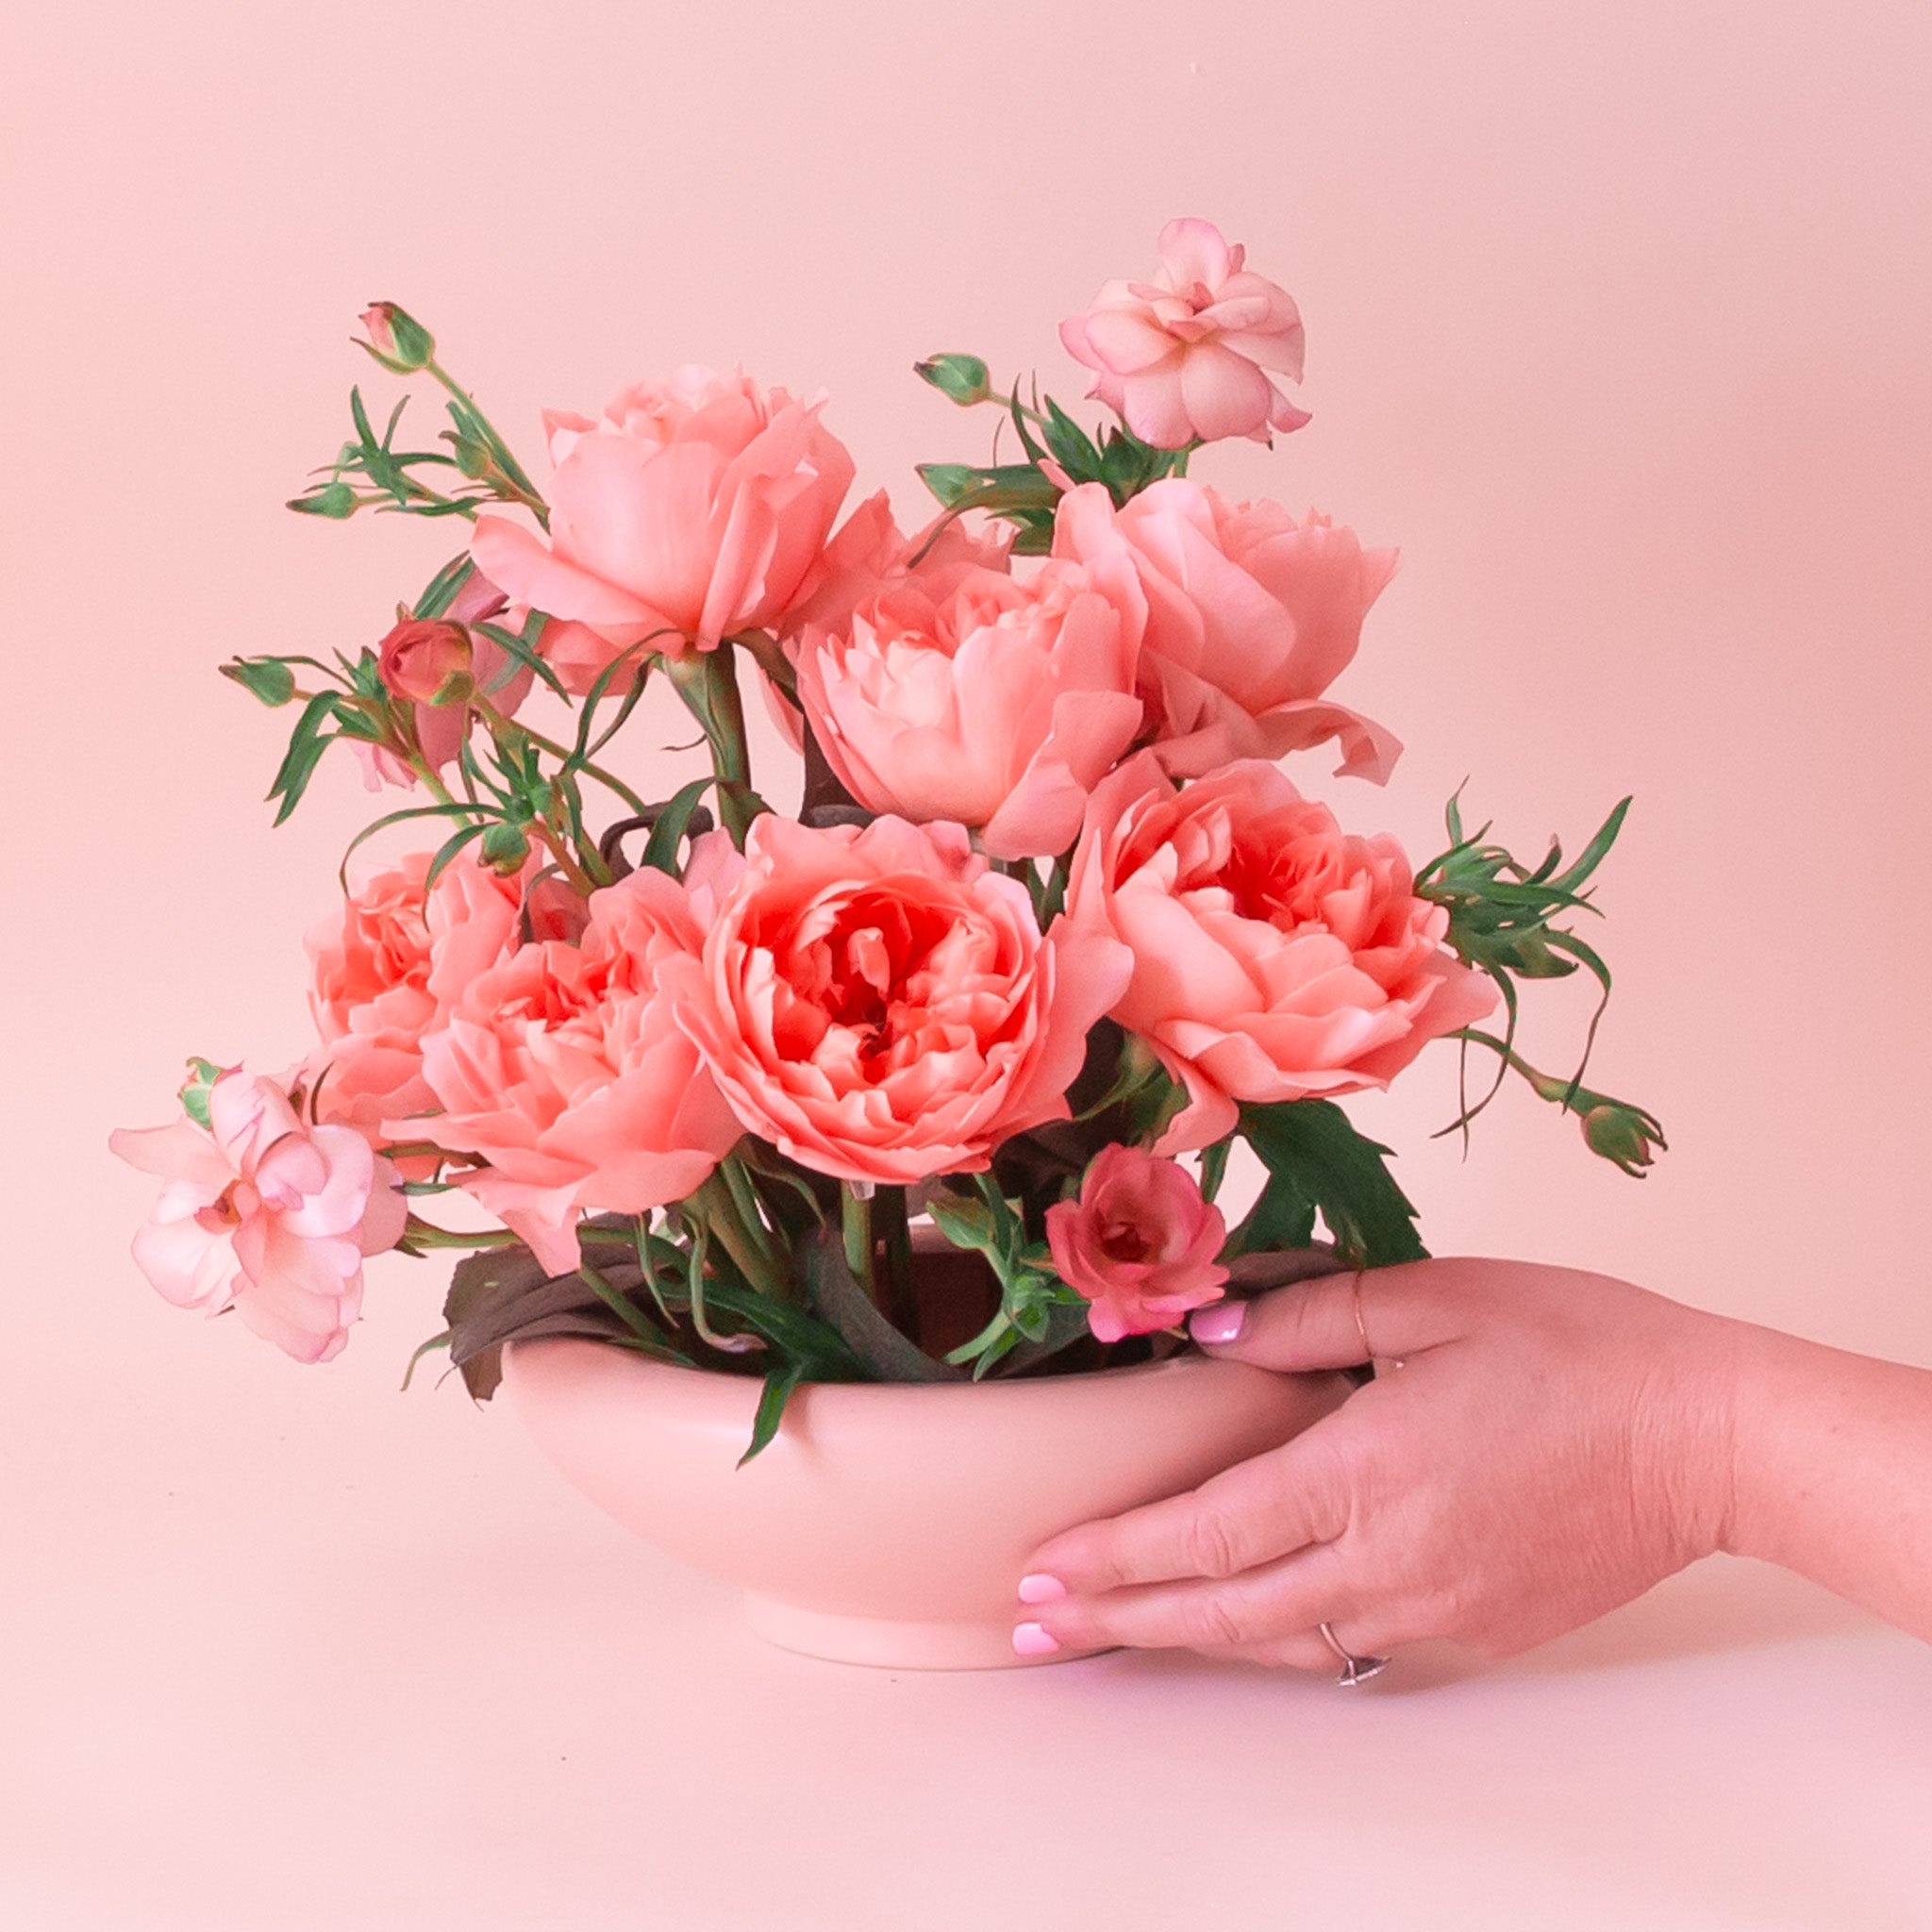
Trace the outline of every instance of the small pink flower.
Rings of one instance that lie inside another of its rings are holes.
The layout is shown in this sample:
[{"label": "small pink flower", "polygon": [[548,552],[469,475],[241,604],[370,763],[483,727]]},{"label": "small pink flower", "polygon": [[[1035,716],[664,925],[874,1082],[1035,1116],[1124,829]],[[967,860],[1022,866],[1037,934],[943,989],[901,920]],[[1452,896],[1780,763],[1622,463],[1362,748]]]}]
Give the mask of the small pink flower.
[{"label": "small pink flower", "polygon": [[[549,539],[502,514],[479,517],[471,548],[480,569],[516,599],[601,638],[606,664],[648,638],[650,650],[675,656],[691,647],[709,648],[736,632],[774,624],[809,591],[855,467],[848,452],[818,421],[818,403],[801,404],[778,389],[765,393],[741,374],[725,375],[691,365],[658,385],[636,385],[610,401],[602,423],[563,411],[546,415],[553,463]],[[585,638],[573,634],[573,661],[585,661]]]},{"label": "small pink flower", "polygon": [[1179,218],[1165,225],[1158,242],[1161,264],[1152,282],[1108,281],[1085,313],[1061,324],[1061,342],[1075,359],[1099,375],[1091,393],[1116,410],[1142,441],[1168,450],[1237,435],[1264,440],[1270,427],[1289,432],[1307,423],[1309,415],[1286,399],[1267,371],[1299,383],[1303,370],[1304,330],[1297,306],[1284,289],[1244,268],[1244,248],[1229,245],[1212,223]]},{"label": "small pink flower", "polygon": [[[469,627],[495,619],[513,631],[521,628],[527,612],[510,609],[500,589],[478,572],[472,572],[441,620],[401,619],[377,645],[378,675],[393,698],[408,706],[417,745],[429,767],[439,772],[458,759],[479,694],[502,716],[513,715],[531,690],[534,673],[521,664],[506,677],[510,657],[492,638]],[[357,741],[369,789],[379,790],[386,784],[413,785],[416,774],[389,749]]]},{"label": "small pink flower", "polygon": [[310,1005],[322,1043],[304,1067],[321,1119],[341,1122],[375,1139],[391,1120],[411,1139],[421,1137],[399,1118],[433,1109],[438,1104],[423,1074],[422,1041],[475,977],[517,948],[522,881],[503,878],[466,853],[445,868],[431,890],[424,889],[432,856],[425,851],[365,875],[344,898],[340,911],[315,926],[306,938],[313,974]]},{"label": "small pink flower", "polygon": [[1089,1317],[1091,1331],[1103,1343],[1172,1326],[1190,1309],[1219,1298],[1229,1273],[1216,1259],[1225,1241],[1224,1218],[1203,1196],[1194,1177],[1174,1162],[1125,1144],[1106,1147],[1086,1169],[1077,1201],[1063,1201],[1046,1211],[1046,1231],[1055,1267],[1063,1281],[1092,1304]]},{"label": "small pink flower", "polygon": [[984,569],[957,572],[950,587],[913,575],[858,604],[845,634],[808,630],[797,656],[798,694],[825,758],[848,791],[869,808],[918,821],[951,820],[984,832],[983,848],[996,859],[1051,856],[1068,849],[1077,835],[1087,796],[1133,741],[1143,713],[1133,688],[1144,605],[1133,571],[1051,561],[1024,580]]},{"label": "small pink flower", "polygon": [[1103,485],[1084,485],[1061,497],[1053,552],[1096,568],[1130,566],[1145,597],[1147,616],[1139,669],[1140,686],[1162,767],[1179,776],[1198,776],[1242,757],[1274,759],[1334,739],[1343,753],[1340,773],[1384,781],[1400,752],[1400,742],[1383,727],[1323,695],[1356,655],[1365,615],[1393,574],[1394,550],[1365,550],[1354,533],[1312,512],[1300,523],[1272,501],[1232,505],[1208,487],[1177,477],[1158,483],[1117,510]]},{"label": "small pink flower", "polygon": [[554,940],[527,943],[456,988],[447,1016],[422,1042],[424,1074],[442,1114],[391,1125],[490,1163],[463,1179],[464,1188],[531,1246],[545,1266],[563,1273],[579,1265],[575,1224],[584,1210],[644,1211],[682,1198],[702,1184],[742,1131],[675,1021],[662,978],[668,962],[696,955],[713,897],[706,883],[724,833],[700,841],[685,884],[647,866],[592,895],[580,945]]},{"label": "small pink flower", "polygon": [[124,1161],[167,1181],[154,1211],[134,1241],[134,1259],[158,1291],[174,1304],[218,1313],[232,1306],[245,1324],[303,1362],[327,1360],[340,1352],[361,1307],[363,1257],[393,1247],[403,1233],[408,1210],[392,1167],[349,1126],[305,1126],[275,1082],[236,1070],[221,1074],[208,1095],[211,1131],[187,1120],[156,1129],[115,1131],[109,1146]]},{"label": "small pink flower", "polygon": [[1111,939],[1078,937],[1060,921],[1042,938],[1026,890],[974,854],[961,826],[882,817],[867,827],[817,830],[769,814],[757,820],[698,961],[675,965],[678,1016],[741,1121],[814,1172],[858,1182],[910,1183],[941,1174],[985,1170],[997,1144],[1020,1129],[1070,1115],[1065,1092],[1082,1065],[1089,1029],[1121,992],[1130,961]]},{"label": "small pink flower", "polygon": [[393,696],[423,705],[459,702],[471,690],[472,655],[469,635],[462,625],[443,620],[404,619],[391,628],[378,646],[378,675]]},{"label": "small pink flower", "polygon": [[1289,1101],[1384,1087],[1432,1040],[1481,1019],[1495,1003],[1488,979],[1464,966],[1442,944],[1448,909],[1414,895],[1412,870],[1394,838],[1344,835],[1324,805],[1303,798],[1274,764],[1241,761],[1179,791],[1142,753],[1096,790],[1072,871],[1066,917],[1080,929],[1111,937],[1130,950],[1133,975],[1111,1016],[1149,1043],[1190,1097],[1157,1150],[1168,1154],[1206,1146],[1235,1128],[1239,1103]]}]

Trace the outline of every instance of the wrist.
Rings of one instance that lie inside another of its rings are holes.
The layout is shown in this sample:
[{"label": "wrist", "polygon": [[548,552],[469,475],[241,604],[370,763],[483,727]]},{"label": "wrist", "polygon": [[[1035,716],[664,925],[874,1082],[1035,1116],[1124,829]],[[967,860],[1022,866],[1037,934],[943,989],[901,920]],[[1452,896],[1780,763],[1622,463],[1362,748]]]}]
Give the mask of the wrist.
[{"label": "wrist", "polygon": [[1673,1351],[1674,1371],[1670,1398],[1657,1406],[1658,1417],[1665,1420],[1654,1441],[1662,1522],[1668,1524],[1678,1566],[1734,1548],[1741,1507],[1740,1440],[1751,1374],[1746,1364],[1752,1332],[1745,1324],[1706,1312],[1683,1309],[1688,1325]]}]

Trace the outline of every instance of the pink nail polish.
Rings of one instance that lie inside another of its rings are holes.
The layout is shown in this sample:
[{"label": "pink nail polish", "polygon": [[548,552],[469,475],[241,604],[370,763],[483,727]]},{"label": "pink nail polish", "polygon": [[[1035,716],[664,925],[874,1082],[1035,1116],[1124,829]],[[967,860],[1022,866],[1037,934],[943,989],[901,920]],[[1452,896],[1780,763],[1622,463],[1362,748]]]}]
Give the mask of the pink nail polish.
[{"label": "pink nail polish", "polygon": [[1063,1599],[1068,1593],[1065,1586],[1056,1577],[1043,1574],[1032,1574],[1022,1577],[1018,1587],[1018,1597],[1021,1602],[1029,1605],[1041,1605]]},{"label": "pink nail polish", "polygon": [[1196,1341],[1206,1344],[1230,1343],[1239,1337],[1244,1324],[1247,1311],[1245,1303],[1238,1301],[1224,1301],[1194,1313],[1190,1322],[1190,1333]]},{"label": "pink nail polish", "polygon": [[1059,1642],[1037,1623],[1027,1622],[1017,1624],[1012,1635],[1012,1645],[1015,1652],[1022,1657],[1035,1657],[1048,1655],[1060,1649]]}]

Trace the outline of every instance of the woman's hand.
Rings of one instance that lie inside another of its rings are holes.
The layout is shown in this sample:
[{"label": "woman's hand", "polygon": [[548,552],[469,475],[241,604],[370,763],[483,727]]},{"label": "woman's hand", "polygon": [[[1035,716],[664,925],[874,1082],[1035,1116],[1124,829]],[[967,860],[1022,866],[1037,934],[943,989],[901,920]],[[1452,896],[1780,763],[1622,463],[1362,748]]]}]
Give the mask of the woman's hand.
[{"label": "woman's hand", "polygon": [[1014,1639],[1022,1652],[1115,1645],[1186,1646],[1214,1655],[1333,1671],[1336,1658],[1317,1628],[1325,1621],[1351,1653],[1384,1654],[1424,1638],[1449,1637],[1490,1656],[1516,1652],[1600,1616],[1725,1541],[1732,1511],[1733,1371],[1743,1328],[1605,1276],[1513,1262],[1448,1259],[1318,1279],[1198,1313],[1193,1334],[1212,1354],[1292,1373],[1361,1363],[1366,1337],[1380,1363],[1377,1378],[1294,1441],[1217,1475],[1195,1491],[1070,1531],[1036,1551],[1021,1593],[1029,1609]]}]

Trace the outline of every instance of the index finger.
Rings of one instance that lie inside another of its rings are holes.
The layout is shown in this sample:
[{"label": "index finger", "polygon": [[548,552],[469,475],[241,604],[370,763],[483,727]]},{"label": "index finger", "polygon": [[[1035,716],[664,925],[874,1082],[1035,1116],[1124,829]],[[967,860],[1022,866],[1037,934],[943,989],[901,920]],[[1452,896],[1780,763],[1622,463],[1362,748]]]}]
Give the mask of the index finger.
[{"label": "index finger", "polygon": [[1088,1595],[1134,1585],[1188,1578],[1230,1576],[1317,1542],[1332,1541],[1347,1527],[1353,1503],[1343,1458],[1336,1452],[1338,1411],[1289,1441],[1212,1476],[1196,1490],[1067,1531],[1035,1551],[1022,1587],[1023,1601],[1048,1602],[1058,1594]]}]

